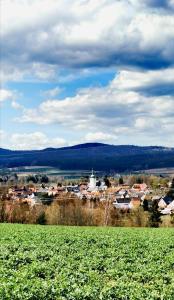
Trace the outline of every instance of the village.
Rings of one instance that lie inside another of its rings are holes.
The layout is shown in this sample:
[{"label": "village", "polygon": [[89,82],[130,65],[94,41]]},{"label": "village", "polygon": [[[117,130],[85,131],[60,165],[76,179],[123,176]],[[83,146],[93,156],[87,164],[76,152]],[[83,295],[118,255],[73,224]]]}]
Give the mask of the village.
[{"label": "village", "polygon": [[1,201],[4,197],[8,206],[15,203],[19,205],[25,203],[30,207],[46,205],[49,205],[54,202],[68,197],[77,199],[79,203],[87,200],[89,208],[93,206],[94,201],[98,201],[98,203],[107,203],[109,202],[112,207],[123,212],[126,211],[135,210],[142,206],[145,210],[149,210],[154,202],[158,204],[158,209],[161,215],[170,215],[174,213],[174,200],[172,192],[173,185],[172,180],[166,181],[164,187],[158,183],[158,188],[154,189],[142,180],[136,178],[136,182],[131,185],[124,181],[122,176],[116,181],[105,176],[104,178],[98,178],[93,170],[92,171],[88,179],[84,180],[83,179],[76,183],[67,184],[50,182],[46,180],[40,184],[35,184],[21,185],[16,184],[8,187],[5,194],[2,192],[4,188],[1,188]]}]

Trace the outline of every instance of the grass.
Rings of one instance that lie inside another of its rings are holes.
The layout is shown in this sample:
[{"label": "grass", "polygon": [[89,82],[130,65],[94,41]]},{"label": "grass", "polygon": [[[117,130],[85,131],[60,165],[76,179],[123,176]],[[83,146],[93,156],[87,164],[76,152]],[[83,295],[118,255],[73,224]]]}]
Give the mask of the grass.
[{"label": "grass", "polygon": [[170,300],[174,300],[174,229],[126,228],[82,227],[50,226],[7,224],[0,224],[0,299],[7,300],[15,300],[19,299],[24,300],[39,300],[43,299],[52,300],[94,299],[137,300],[145,299],[153,300],[157,299]]}]

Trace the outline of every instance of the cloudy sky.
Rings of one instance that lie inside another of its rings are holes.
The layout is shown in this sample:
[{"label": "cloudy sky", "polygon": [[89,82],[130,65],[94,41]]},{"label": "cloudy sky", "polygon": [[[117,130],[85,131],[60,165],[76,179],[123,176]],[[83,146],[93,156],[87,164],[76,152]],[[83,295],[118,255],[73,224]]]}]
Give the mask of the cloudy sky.
[{"label": "cloudy sky", "polygon": [[28,0],[0,0],[1,12],[1,85],[0,98],[1,114],[0,135],[1,147],[13,149],[39,149],[47,147],[59,147],[78,143],[95,141],[116,144],[157,145],[174,146],[174,0]]}]

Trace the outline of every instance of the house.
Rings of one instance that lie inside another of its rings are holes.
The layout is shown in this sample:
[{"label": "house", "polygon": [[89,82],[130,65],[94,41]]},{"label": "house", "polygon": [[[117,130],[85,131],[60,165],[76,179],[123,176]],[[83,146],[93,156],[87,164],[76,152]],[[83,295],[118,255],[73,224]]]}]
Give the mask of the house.
[{"label": "house", "polygon": [[140,184],[135,184],[132,186],[132,190],[134,190],[138,192],[139,191],[143,191],[143,192],[147,190],[147,185],[144,183]]},{"label": "house", "polygon": [[[155,200],[159,201],[158,202],[158,205],[159,209],[161,212],[161,213],[166,215],[168,214],[172,214],[170,213],[174,212],[174,199],[172,202],[172,198],[168,196],[163,196],[165,197],[161,197],[160,200],[158,196],[158,199],[156,196]],[[154,199],[154,197],[152,198]]]},{"label": "house", "polygon": [[66,191],[68,192],[79,193],[80,189],[78,185],[68,185],[70,186],[66,186]]},{"label": "house", "polygon": [[37,189],[37,193],[48,193],[48,187],[42,187],[41,185],[41,187]]},{"label": "house", "polygon": [[161,196],[157,195],[156,195],[152,197],[152,201],[156,201],[159,202],[161,198]]},{"label": "house", "polygon": [[121,196],[120,198],[116,198],[114,202],[113,203],[114,206],[119,209],[125,210],[130,209],[132,208],[131,199],[127,197],[128,198],[124,197],[122,198]]},{"label": "house", "polygon": [[114,200],[113,204],[116,208],[123,209],[128,209],[132,208],[130,195],[129,195],[127,190],[121,190],[117,192],[115,196],[115,200]]},{"label": "house", "polygon": [[174,212],[174,200],[166,207],[172,211],[170,212]]},{"label": "house", "polygon": [[167,208],[166,208],[162,210],[161,209],[161,214],[166,215],[170,215],[171,214],[171,210]]},{"label": "house", "polygon": [[168,206],[162,210],[161,211],[162,214],[166,215],[174,213],[174,199],[170,204],[166,205]]},{"label": "house", "polygon": [[160,210],[164,209],[168,206],[167,205],[163,198],[161,198],[158,203],[158,206]]},{"label": "house", "polygon": [[81,183],[79,186],[80,191],[87,190],[87,183]]},{"label": "house", "polygon": [[130,189],[130,185],[123,183],[125,184],[120,184],[119,187],[121,187],[121,188],[126,190]]},{"label": "house", "polygon": [[172,201],[172,197],[168,196],[164,196],[163,199],[168,206]]}]

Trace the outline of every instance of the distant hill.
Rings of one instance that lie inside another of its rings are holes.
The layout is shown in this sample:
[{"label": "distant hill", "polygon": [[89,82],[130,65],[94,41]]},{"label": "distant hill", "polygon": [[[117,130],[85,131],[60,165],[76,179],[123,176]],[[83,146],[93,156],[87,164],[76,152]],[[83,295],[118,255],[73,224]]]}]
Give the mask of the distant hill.
[{"label": "distant hill", "polygon": [[0,155],[3,154],[1,155],[5,154],[9,154],[13,151],[6,149],[0,148]]},{"label": "distant hill", "polygon": [[174,167],[174,148],[151,146],[144,147],[129,145],[110,145],[99,143],[86,143],[69,147],[57,148],[48,148],[41,150],[14,151],[0,148],[0,168],[8,167],[31,166],[53,166],[65,170],[88,170],[92,168],[96,170],[111,171],[111,170],[119,172],[128,171],[134,171],[142,169],[163,168]]}]

